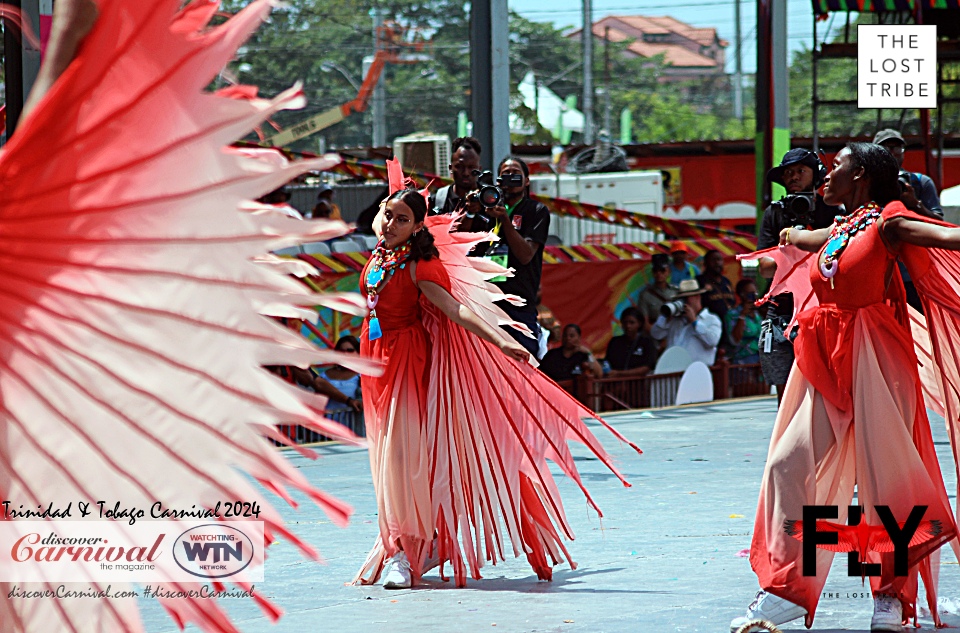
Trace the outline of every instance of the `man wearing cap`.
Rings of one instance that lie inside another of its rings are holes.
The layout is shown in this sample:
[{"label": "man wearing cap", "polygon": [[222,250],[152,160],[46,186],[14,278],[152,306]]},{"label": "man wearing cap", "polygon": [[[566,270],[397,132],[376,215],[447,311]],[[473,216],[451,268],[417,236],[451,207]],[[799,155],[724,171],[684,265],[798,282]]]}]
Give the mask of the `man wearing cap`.
[{"label": "man wearing cap", "polygon": [[[816,190],[822,183],[827,171],[815,153],[802,148],[794,148],[787,152],[779,165],[771,169],[767,175],[768,181],[779,184],[784,187],[789,195],[805,194],[814,196],[814,208],[808,217],[798,220],[807,223],[804,228],[818,229],[828,227],[833,223],[834,217],[842,212],[839,207],[826,205]],[[780,399],[794,360],[793,345],[788,332],[783,332],[793,315],[793,296],[789,293],[783,293],[772,298],[761,326],[759,345],[760,361],[765,380],[776,387]],[[776,201],[765,209],[758,238],[758,251],[779,245],[781,230],[797,225],[798,219],[784,201]],[[776,264],[772,258],[761,258],[760,263],[760,273],[763,277],[772,278],[776,271]]]},{"label": "man wearing cap", "polygon": [[675,286],[679,286],[681,281],[689,279],[696,279],[700,274],[700,269],[695,265],[687,260],[692,259],[689,247],[682,241],[677,240],[672,242],[670,246],[670,250],[672,259],[672,264],[670,268],[671,276],[670,283]]},{"label": "man wearing cap", "polygon": [[661,312],[650,331],[651,337],[656,340],[666,340],[667,347],[680,346],[688,352],[694,362],[700,361],[710,367],[715,361],[717,346],[721,337],[722,325],[719,317],[702,306],[701,295],[706,291],[696,279],[684,279],[678,286],[679,291],[674,299],[683,301],[683,309],[674,310],[674,302],[669,302],[662,307]]},{"label": "man wearing cap", "polygon": [[651,283],[641,291],[635,305],[645,316],[648,324],[656,321],[660,314],[661,305],[672,300],[678,291],[677,287],[670,283],[669,258],[666,254],[657,253],[652,256],[651,265]]},{"label": "man wearing cap", "polygon": [[923,174],[902,171],[906,143],[899,131],[892,129],[884,129],[876,133],[873,143],[886,148],[893,156],[901,169],[901,201],[907,208],[920,214],[938,218],[943,218],[943,212],[935,186],[931,178]]}]

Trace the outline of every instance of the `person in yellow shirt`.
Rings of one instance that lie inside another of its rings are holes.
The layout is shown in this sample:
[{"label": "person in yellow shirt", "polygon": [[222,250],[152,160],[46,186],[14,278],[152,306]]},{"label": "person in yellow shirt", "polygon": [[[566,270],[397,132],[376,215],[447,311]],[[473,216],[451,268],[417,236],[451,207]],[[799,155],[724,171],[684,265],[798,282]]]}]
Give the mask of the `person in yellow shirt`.
[{"label": "person in yellow shirt", "polygon": [[333,186],[327,183],[323,183],[320,187],[317,198],[317,203],[314,208],[312,214],[312,218],[342,219],[341,212],[339,206],[333,202],[334,192]]}]

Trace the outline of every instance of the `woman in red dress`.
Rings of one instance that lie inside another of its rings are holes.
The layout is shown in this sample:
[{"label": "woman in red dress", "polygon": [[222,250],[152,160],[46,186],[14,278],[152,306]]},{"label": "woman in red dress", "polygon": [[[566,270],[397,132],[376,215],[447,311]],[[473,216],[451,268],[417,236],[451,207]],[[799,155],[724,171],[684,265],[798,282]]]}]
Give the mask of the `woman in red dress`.
[{"label": "woman in red dress", "polygon": [[[762,588],[746,615],[731,622],[732,632],[754,618],[779,624],[804,616],[809,628],[836,550],[817,549],[815,575],[804,575],[803,544],[791,525],[800,526],[804,505],[839,506],[838,523],[845,523],[855,486],[864,524],[882,526],[876,506],[887,506],[902,525],[916,506],[926,506],[922,527],[908,549],[909,574],[895,575],[893,553],[869,552],[864,563],[881,563],[881,574],[870,578],[875,605],[871,631],[900,631],[902,622],[916,613],[919,571],[936,621],[936,555],[941,546],[956,539],[957,532],[931,436],[903,290],[895,262],[901,256],[918,279],[928,273],[925,301],[960,316],[956,293],[931,293],[949,285],[930,264],[936,259],[957,261],[957,255],[940,251],[932,258],[930,248],[960,250],[960,228],[934,223],[908,212],[898,200],[897,164],[883,147],[854,142],[839,152],[825,183],[824,198],[828,204],[841,204],[852,212],[829,228],[813,231],[786,229],[781,235],[781,247],[788,245],[812,254],[798,261],[795,254],[778,255],[775,249],[763,252],[766,256],[794,257],[793,266],[779,265],[777,292],[789,284],[797,293],[797,306],[815,305],[799,313],[796,364],[791,373],[774,428],[757,511],[750,560]],[[808,264],[808,285],[794,273],[792,280],[786,269],[798,270],[797,261]],[[942,328],[930,328],[937,350],[951,333]],[[938,359],[940,367],[953,367],[955,359]],[[957,427],[955,414],[947,425]]]},{"label": "woman in red dress", "polygon": [[361,355],[382,361],[386,367],[381,377],[361,377],[372,474],[377,497],[380,537],[355,581],[370,585],[382,576],[385,588],[411,587],[429,567],[450,561],[458,587],[465,585],[467,570],[477,579],[484,561],[504,560],[504,545],[512,545],[514,557],[524,553],[541,579],[551,579],[552,565],[569,558],[557,529],[572,538],[546,458],[556,462],[575,482],[580,480],[565,441],[572,438],[583,442],[613,470],[609,457],[580,419],[590,413],[529,364],[529,353],[496,325],[510,322],[490,301],[505,296],[483,280],[505,272],[501,267],[465,255],[475,243],[492,236],[449,232],[455,217],[427,215],[426,201],[418,191],[400,189],[388,198],[374,226],[381,231],[381,241],[360,277],[371,311],[361,334]]}]

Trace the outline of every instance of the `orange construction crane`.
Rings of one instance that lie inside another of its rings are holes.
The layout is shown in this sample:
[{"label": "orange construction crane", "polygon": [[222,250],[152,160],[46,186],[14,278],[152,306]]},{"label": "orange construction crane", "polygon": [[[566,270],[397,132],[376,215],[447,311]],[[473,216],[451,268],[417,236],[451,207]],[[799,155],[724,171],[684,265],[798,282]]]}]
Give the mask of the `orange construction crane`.
[{"label": "orange construction crane", "polygon": [[[357,95],[353,100],[317,114],[297,124],[263,140],[260,145],[272,147],[283,147],[342,121],[352,113],[365,111],[372,93],[387,63],[414,63],[431,59],[428,55],[422,53],[426,42],[419,40],[408,42],[404,40],[404,33],[409,30],[394,23],[389,23],[377,29],[378,44],[377,50],[364,78]],[[399,53],[402,49],[415,50],[415,54]]]}]

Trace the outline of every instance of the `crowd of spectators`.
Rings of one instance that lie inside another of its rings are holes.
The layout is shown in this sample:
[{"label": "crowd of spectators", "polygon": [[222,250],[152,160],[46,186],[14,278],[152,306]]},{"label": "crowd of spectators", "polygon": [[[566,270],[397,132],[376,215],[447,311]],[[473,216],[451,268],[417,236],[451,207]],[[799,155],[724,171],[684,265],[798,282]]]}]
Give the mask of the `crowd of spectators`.
[{"label": "crowd of spectators", "polygon": [[[697,266],[696,256],[685,242],[677,241],[669,244],[669,254],[654,254],[650,262],[649,283],[630,299],[632,306],[619,315],[621,333],[611,339],[604,358],[598,360],[605,376],[641,376],[652,371],[660,354],[668,347],[682,346],[692,358],[711,366],[721,358],[733,365],[761,364],[767,382],[782,388],[794,360],[792,338],[788,328],[794,306],[790,295],[780,295],[761,308],[757,308],[758,280],[747,276],[734,283],[724,274],[724,255],[715,249],[705,253]],[[769,171],[768,180],[785,188],[789,197],[783,202],[772,203],[765,211],[761,224],[759,250],[778,244],[781,230],[790,227],[817,228],[830,225],[844,209],[826,205],[817,191],[828,171],[815,153],[798,147],[787,152],[780,164]],[[900,181],[901,201],[909,209],[929,217],[942,217],[942,211],[933,182],[926,175],[902,171],[905,142],[899,131],[889,129],[878,132],[873,141],[888,150],[901,166]],[[584,362],[577,363],[576,372],[558,361],[556,353],[543,357],[556,379],[570,379],[578,373],[589,373]],[[909,303],[923,311],[908,275],[904,279]],[[759,270],[761,277],[772,278],[776,270],[772,260],[761,260]],[[565,331],[564,340],[567,359],[572,355]],[[803,196],[810,201],[806,211]]]},{"label": "crowd of spectators", "polygon": [[[484,208],[477,198],[482,149],[477,139],[465,137],[454,140],[449,171],[454,183],[440,189],[430,200],[430,213],[462,213],[460,231],[493,231],[500,240],[479,245],[470,255],[488,258],[514,270],[513,276],[493,280],[506,292],[526,299],[525,307],[501,304],[510,317],[527,325],[537,338],[526,337],[510,327],[505,329],[541,360],[541,369],[554,380],[565,381],[578,376],[640,377],[652,372],[660,355],[669,347],[682,346],[693,359],[712,365],[722,358],[733,365],[761,364],[768,383],[782,386],[793,362],[792,342],[787,327],[792,311],[792,297],[784,294],[758,309],[758,280],[748,276],[732,282],[726,275],[724,254],[710,249],[700,258],[684,240],[669,243],[668,252],[652,255],[648,283],[629,299],[632,306],[615,315],[620,325],[599,360],[583,343],[578,323],[561,324],[552,310],[541,304],[540,285],[543,252],[551,216],[545,207],[529,197],[529,172],[523,160],[509,156],[499,163],[496,176],[516,174],[522,184],[505,189],[502,203]],[[795,205],[773,202],[765,211],[761,223],[759,249],[778,244],[780,231],[789,226],[826,227],[844,210],[824,204],[817,191],[827,172],[818,156],[807,149],[791,149],[767,175],[769,181],[785,187],[789,199],[808,196],[811,210],[798,216]],[[922,215],[941,216],[942,212],[933,183],[926,175],[901,171],[901,202]],[[333,200],[333,187],[321,186],[315,206],[307,217],[340,218],[340,210]],[[906,142],[897,130],[879,131],[873,142],[886,148],[902,166]],[[289,195],[281,188],[263,199],[285,213],[300,217],[288,203]],[[760,277],[773,277],[772,260],[760,260]],[[905,281],[910,302],[922,310],[908,277]]]}]

